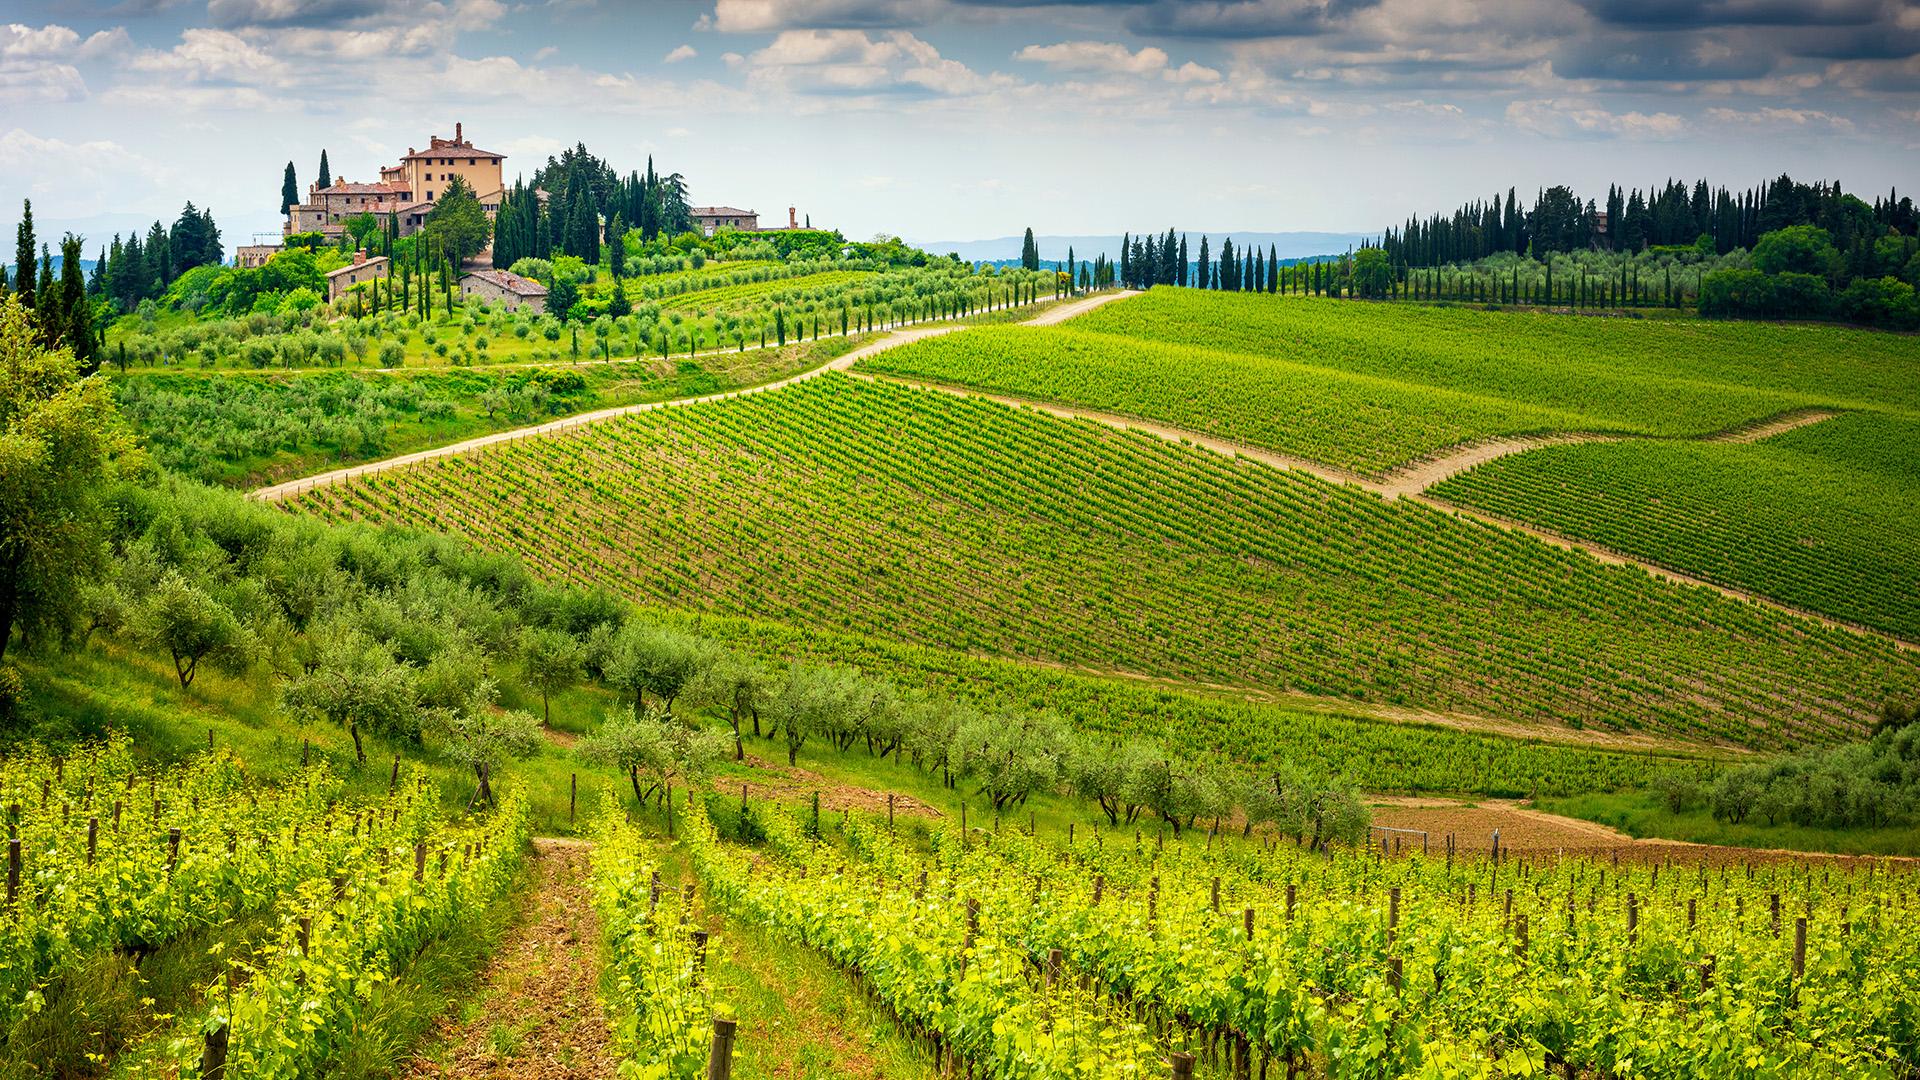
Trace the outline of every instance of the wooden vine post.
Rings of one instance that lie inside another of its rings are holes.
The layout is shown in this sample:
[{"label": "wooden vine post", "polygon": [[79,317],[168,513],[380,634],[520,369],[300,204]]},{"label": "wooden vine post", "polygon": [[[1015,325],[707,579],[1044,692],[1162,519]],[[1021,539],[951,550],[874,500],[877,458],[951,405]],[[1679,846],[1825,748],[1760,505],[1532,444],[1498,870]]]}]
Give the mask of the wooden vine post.
[{"label": "wooden vine post", "polygon": [[735,1020],[714,1017],[713,1022],[712,1040],[707,1071],[707,1080],[731,1080],[733,1045],[737,1025]]}]

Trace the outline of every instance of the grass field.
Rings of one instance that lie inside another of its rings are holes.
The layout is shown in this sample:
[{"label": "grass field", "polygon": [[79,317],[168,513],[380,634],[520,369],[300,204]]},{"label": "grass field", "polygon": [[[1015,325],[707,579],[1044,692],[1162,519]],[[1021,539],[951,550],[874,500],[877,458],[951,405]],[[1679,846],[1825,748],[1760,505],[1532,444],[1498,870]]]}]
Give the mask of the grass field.
[{"label": "grass field", "polygon": [[1033,662],[1530,721],[1595,726],[1768,747],[1854,734],[1890,696],[1920,689],[1920,661],[1881,642],[1755,608],[1430,510],[1133,435],[937,393],[828,377],[773,395],[648,415],[314,491],[297,505],[331,517],[397,522],[470,535],[483,545],[517,552],[548,579],[607,585],[640,599]]},{"label": "grass field", "polygon": [[1677,570],[1914,639],[1920,639],[1920,531],[1913,528],[1908,508],[1920,505],[1920,473],[1913,447],[1920,444],[1920,420],[1859,412],[1843,415],[1756,443],[1633,442],[1552,447],[1494,461],[1441,483],[1433,496],[1588,540]]},{"label": "grass field", "polygon": [[1494,437],[1561,431],[1697,437],[1808,405],[1914,413],[1920,402],[1920,340],[1838,328],[1601,319],[1160,289],[1053,329],[1003,329],[929,341],[864,361],[862,369],[1109,411],[1159,421],[1373,475],[1455,445]]}]

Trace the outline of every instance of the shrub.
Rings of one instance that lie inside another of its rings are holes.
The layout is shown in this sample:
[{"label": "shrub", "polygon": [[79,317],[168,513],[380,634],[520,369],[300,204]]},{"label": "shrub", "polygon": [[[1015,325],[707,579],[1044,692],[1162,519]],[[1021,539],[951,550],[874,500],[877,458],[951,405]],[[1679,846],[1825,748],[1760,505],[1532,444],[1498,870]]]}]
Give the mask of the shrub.
[{"label": "shrub", "polygon": [[1892,329],[1920,329],[1920,304],[1914,287],[1891,276],[1879,278],[1858,278],[1839,295],[1837,307],[1840,317],[1856,323]]}]

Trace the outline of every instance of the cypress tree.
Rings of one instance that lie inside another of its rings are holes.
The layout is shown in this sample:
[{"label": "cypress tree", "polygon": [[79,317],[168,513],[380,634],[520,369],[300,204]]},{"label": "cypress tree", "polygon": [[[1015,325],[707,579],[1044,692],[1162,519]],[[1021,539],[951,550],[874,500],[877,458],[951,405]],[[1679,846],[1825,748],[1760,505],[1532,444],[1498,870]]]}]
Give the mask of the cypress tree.
[{"label": "cypress tree", "polygon": [[1277,259],[1277,245],[1270,244],[1267,261],[1267,293],[1272,294],[1278,293],[1279,265]]},{"label": "cypress tree", "polygon": [[36,307],[36,243],[30,199],[23,202],[23,216],[17,230],[17,243],[15,261],[15,288],[23,305],[29,308]]},{"label": "cypress tree", "polygon": [[300,200],[294,164],[290,161],[285,165],[281,197],[281,212],[283,216],[288,215],[291,207],[299,204]]},{"label": "cypress tree", "polygon": [[1038,271],[1040,260],[1032,227],[1027,227],[1025,231],[1021,257],[1023,269],[1030,271]]},{"label": "cypress tree", "polygon": [[323,147],[319,163],[317,181],[319,188],[324,189],[332,187],[332,182],[327,152]]},{"label": "cypress tree", "polygon": [[1131,284],[1133,279],[1131,260],[1130,234],[1123,233],[1123,239],[1120,248],[1120,259],[1119,276],[1123,283]]},{"label": "cypress tree", "polygon": [[1187,286],[1189,281],[1189,255],[1186,235],[1182,234],[1180,240],[1177,273],[1175,283],[1182,287]]},{"label": "cypress tree", "polygon": [[1197,263],[1195,269],[1195,280],[1198,287],[1202,289],[1208,288],[1210,284],[1210,274],[1209,241],[1207,236],[1203,235],[1199,250]]}]

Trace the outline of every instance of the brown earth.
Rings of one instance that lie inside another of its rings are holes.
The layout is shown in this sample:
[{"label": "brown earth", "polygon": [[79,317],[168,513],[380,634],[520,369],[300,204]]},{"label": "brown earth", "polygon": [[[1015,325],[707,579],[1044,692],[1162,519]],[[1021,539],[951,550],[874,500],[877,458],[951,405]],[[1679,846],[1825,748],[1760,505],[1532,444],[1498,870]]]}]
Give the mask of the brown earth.
[{"label": "brown earth", "polygon": [[443,1021],[432,1048],[397,1073],[412,1078],[595,1080],[616,1076],[617,1067],[598,993],[598,928],[586,882],[592,846],[578,840],[536,839],[530,910],[507,934],[485,972],[479,994],[467,1017],[450,1016]]},{"label": "brown earth", "polygon": [[[850,810],[878,814],[887,812],[890,793],[837,782],[805,769],[768,761],[749,755],[740,765],[756,770],[759,776],[744,782],[732,775],[714,780],[714,790],[738,797],[744,790],[746,798],[757,801],[801,802],[819,792],[822,812]],[[940,810],[903,794],[891,793],[894,814],[938,818],[944,816]]]}]

